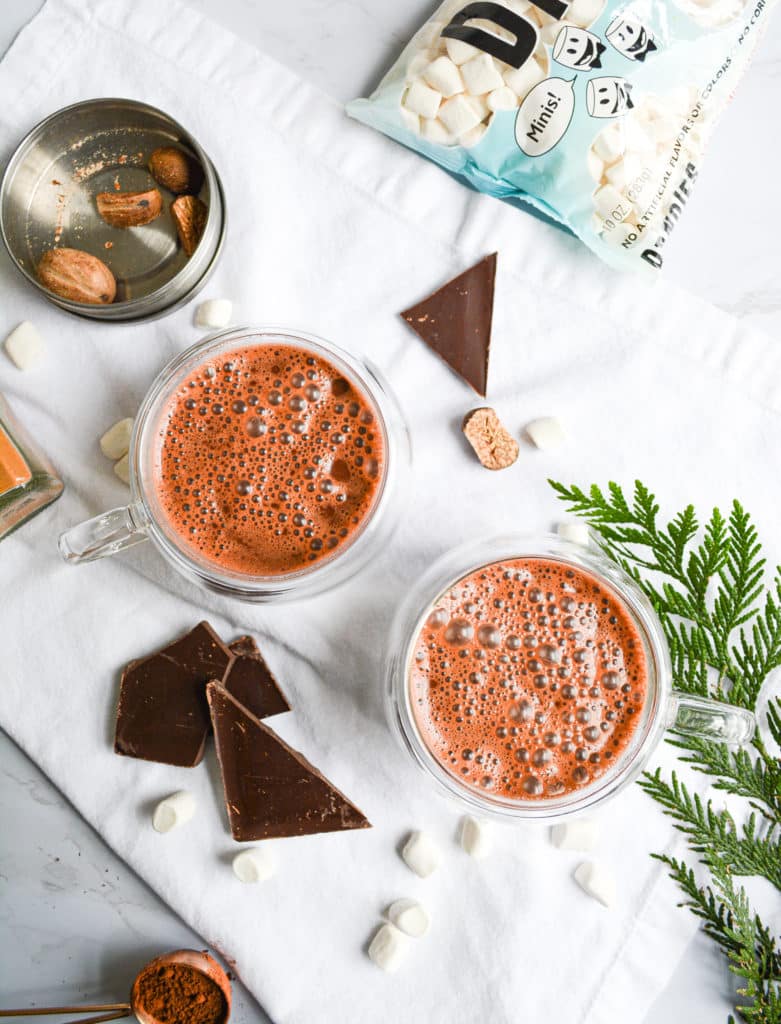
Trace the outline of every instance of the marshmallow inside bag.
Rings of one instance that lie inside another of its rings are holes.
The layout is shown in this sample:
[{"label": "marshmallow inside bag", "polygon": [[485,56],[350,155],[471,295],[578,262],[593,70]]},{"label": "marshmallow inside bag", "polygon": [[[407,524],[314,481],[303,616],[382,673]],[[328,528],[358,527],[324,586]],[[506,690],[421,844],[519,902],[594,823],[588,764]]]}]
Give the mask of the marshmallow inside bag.
[{"label": "marshmallow inside bag", "polygon": [[514,110],[518,103],[518,98],[516,94],[510,87],[505,85],[492,91],[486,98],[486,103],[489,109],[494,112],[501,110]]},{"label": "marshmallow inside bag", "polygon": [[456,137],[460,137],[480,123],[482,116],[475,104],[470,102],[471,97],[467,97],[463,95],[457,95],[443,102],[438,112],[439,118],[449,132]]},{"label": "marshmallow inside bag", "polygon": [[211,299],[203,302],[196,307],[195,322],[197,326],[209,328],[222,328],[231,322],[233,305],[231,301],[226,299]]},{"label": "marshmallow inside bag", "polygon": [[544,79],[544,72],[536,60],[528,60],[519,69],[509,68],[503,72],[503,82],[522,100],[534,86]]},{"label": "marshmallow inside bag", "polygon": [[274,860],[265,845],[240,851],[232,860],[232,869],[235,876],[243,883],[252,884],[267,880],[274,874],[275,866]]},{"label": "marshmallow inside bag", "polygon": [[444,97],[448,98],[464,91],[464,84],[459,69],[448,57],[440,56],[428,65],[423,72],[423,76],[428,85],[440,92]]},{"label": "marshmallow inside bag", "polygon": [[447,145],[453,143],[454,138],[438,118],[432,119],[420,118],[420,133],[422,137],[433,143]]},{"label": "marshmallow inside bag", "polygon": [[125,484],[129,484],[130,475],[128,454],[124,454],[114,465],[114,472]]},{"label": "marshmallow inside bag", "polygon": [[489,855],[493,847],[491,826],[489,822],[470,816],[466,816],[461,820],[460,837],[460,843],[463,850],[472,857],[476,859],[483,859]]},{"label": "marshmallow inside bag", "polygon": [[23,371],[30,369],[42,361],[45,349],[44,341],[37,329],[30,321],[22,321],[5,339],[4,346],[7,354],[17,368]]},{"label": "marshmallow inside bag", "polygon": [[469,44],[457,39],[445,38],[445,47],[448,55],[455,65],[460,66],[481,52]]},{"label": "marshmallow inside bag", "polygon": [[550,837],[552,845],[563,850],[574,850],[586,852],[593,849],[598,839],[599,832],[597,824],[593,819],[579,818],[568,822],[557,824],[551,827]]},{"label": "marshmallow inside bag", "polygon": [[111,426],[102,436],[99,442],[101,450],[106,457],[113,460],[117,460],[128,453],[132,433],[133,423],[133,418],[124,418]]},{"label": "marshmallow inside bag", "polygon": [[422,879],[431,875],[440,864],[441,856],[439,849],[431,838],[425,833],[421,831],[414,831],[409,836],[401,852],[401,856],[409,868]]},{"label": "marshmallow inside bag", "polygon": [[554,417],[542,417],[532,421],[526,425],[525,432],[535,447],[541,450],[551,449],[560,446],[567,437],[560,421]]},{"label": "marshmallow inside bag", "polygon": [[487,125],[480,123],[461,136],[459,140],[460,145],[467,149],[476,146],[483,138],[487,130]]},{"label": "marshmallow inside bag", "polygon": [[430,922],[428,914],[423,905],[414,899],[402,898],[391,904],[387,911],[388,920],[405,934],[414,938],[422,937],[429,930]]},{"label": "marshmallow inside bag", "polygon": [[467,92],[474,96],[481,96],[494,90],[505,84],[501,74],[493,58],[488,53],[481,53],[459,67]]},{"label": "marshmallow inside bag", "polygon": [[630,206],[616,187],[610,184],[606,184],[596,190],[593,195],[594,208],[602,217],[621,220],[628,216],[630,211]]},{"label": "marshmallow inside bag", "polygon": [[403,99],[403,106],[408,110],[425,118],[434,118],[439,110],[442,99],[442,94],[420,81],[415,81],[407,89]]},{"label": "marshmallow inside bag", "polygon": [[172,794],[158,803],[154,811],[152,822],[154,829],[160,833],[166,833],[177,827],[186,823],[193,817],[196,809],[195,799],[191,793],[183,790]]},{"label": "marshmallow inside bag", "polygon": [[557,524],[556,532],[563,540],[583,546],[588,546],[590,542],[590,536],[587,524],[579,520],[573,520]]},{"label": "marshmallow inside bag", "polygon": [[374,935],[368,947],[368,956],[379,968],[388,973],[395,973],[401,965],[409,949],[409,939],[392,924],[383,924]]},{"label": "marshmallow inside bag", "polygon": [[616,903],[616,886],[614,877],[607,867],[599,862],[593,861],[585,861],[578,866],[573,875],[575,880],[585,892],[604,906],[609,908]]}]

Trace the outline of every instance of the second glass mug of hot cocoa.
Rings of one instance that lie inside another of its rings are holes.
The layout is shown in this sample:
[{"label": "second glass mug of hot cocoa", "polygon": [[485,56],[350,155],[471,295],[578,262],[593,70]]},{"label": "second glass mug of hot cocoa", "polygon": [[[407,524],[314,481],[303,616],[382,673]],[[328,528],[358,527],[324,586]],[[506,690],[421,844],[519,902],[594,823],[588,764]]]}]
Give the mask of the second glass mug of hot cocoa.
[{"label": "second glass mug of hot cocoa", "polygon": [[171,361],[152,384],[135,419],[129,454],[131,502],[73,527],[61,535],[59,547],[64,559],[74,564],[105,557],[149,538],[168,563],[200,586],[248,601],[263,602],[310,596],[353,576],[389,540],[402,506],[410,461],[409,434],[396,400],[375,368],[310,333],[288,329],[239,327],[212,334]]},{"label": "second glass mug of hot cocoa", "polygon": [[597,806],[636,779],[669,729],[739,746],[751,741],[757,723],[749,710],[673,690],[669,653],[661,624],[641,588],[599,549],[570,543],[554,536],[511,535],[471,543],[446,555],[415,585],[397,615],[392,629],[385,692],[388,717],[403,746],[431,784],[473,814],[513,820],[556,821]]}]

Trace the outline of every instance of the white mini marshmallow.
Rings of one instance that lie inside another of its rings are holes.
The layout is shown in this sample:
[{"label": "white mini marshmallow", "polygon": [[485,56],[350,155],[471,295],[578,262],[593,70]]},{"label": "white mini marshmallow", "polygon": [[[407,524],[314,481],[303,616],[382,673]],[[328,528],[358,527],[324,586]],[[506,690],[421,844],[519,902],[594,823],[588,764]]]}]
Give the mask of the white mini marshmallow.
[{"label": "white mini marshmallow", "polygon": [[408,88],[403,100],[403,105],[407,110],[426,118],[434,118],[439,109],[442,98],[441,94],[420,81],[415,81]]},{"label": "white mini marshmallow", "polygon": [[487,126],[481,123],[462,135],[458,141],[463,147],[468,149],[473,147],[481,141],[487,130]]},{"label": "white mini marshmallow", "polygon": [[112,425],[102,436],[99,442],[101,450],[106,457],[113,460],[117,460],[128,453],[133,425],[133,418],[125,418]]},{"label": "white mini marshmallow", "polygon": [[195,313],[195,324],[200,327],[213,328],[220,328],[225,326],[230,322],[232,314],[232,301],[225,299],[212,299],[199,304]]},{"label": "white mini marshmallow", "polygon": [[673,116],[666,116],[664,117],[657,117],[650,121],[646,122],[648,134],[657,144],[664,143],[672,144],[681,130],[681,121]]},{"label": "white mini marshmallow", "polygon": [[612,164],[625,153],[626,143],[622,126],[618,124],[612,124],[599,133],[593,143],[593,149],[597,156],[607,164]]},{"label": "white mini marshmallow", "polygon": [[9,357],[18,368],[23,371],[30,369],[40,362],[46,349],[42,338],[35,326],[30,321],[23,321],[5,339],[4,347]]},{"label": "white mini marshmallow", "polygon": [[602,217],[621,220],[628,216],[630,211],[630,205],[613,185],[607,183],[595,191],[593,195],[593,201],[595,209]]},{"label": "white mini marshmallow", "polygon": [[503,76],[504,83],[515,92],[519,99],[523,99],[534,86],[544,79],[544,73],[537,61],[530,58],[519,69],[511,68],[504,71]]},{"label": "white mini marshmallow", "polygon": [[590,175],[595,183],[599,183],[602,179],[605,173],[605,165],[593,149],[589,149],[587,156],[587,165]]},{"label": "white mini marshmallow", "polygon": [[620,190],[631,184],[639,177],[643,170],[644,164],[638,157],[632,154],[626,154],[624,158],[617,161],[606,169],[605,176],[611,185]]},{"label": "white mini marshmallow", "polygon": [[[590,536],[587,524],[579,520],[574,520],[565,522],[558,523],[556,529],[557,535],[568,542],[584,546],[588,546],[590,542]],[[559,827],[554,825],[554,830]]]},{"label": "white mini marshmallow", "polygon": [[462,136],[480,122],[482,118],[475,108],[464,95],[458,95],[444,102],[439,110],[439,117],[449,132],[456,137]]},{"label": "white mini marshmallow", "polygon": [[416,134],[421,134],[421,120],[419,116],[413,113],[402,106],[399,109],[402,122],[407,129]]},{"label": "white mini marshmallow", "polygon": [[518,104],[518,98],[516,94],[509,86],[505,85],[492,91],[486,98],[486,102],[489,109],[494,112],[501,110],[513,110]]},{"label": "white mini marshmallow", "polygon": [[607,907],[611,907],[616,902],[616,887],[615,880],[611,872],[602,864],[598,862],[587,861],[580,864],[576,869],[573,876],[576,881],[586,893]]},{"label": "white mini marshmallow", "polygon": [[474,96],[468,95],[464,98],[476,113],[481,121],[487,119],[491,113],[490,109],[487,102],[487,96]]},{"label": "white mini marshmallow", "polygon": [[458,68],[447,56],[440,56],[428,65],[423,72],[423,77],[430,86],[447,98],[464,91],[464,84]]},{"label": "white mini marshmallow", "polygon": [[407,64],[405,78],[408,84],[420,78],[423,71],[430,63],[430,56],[427,50],[422,50],[413,55]]},{"label": "white mini marshmallow", "polygon": [[557,848],[565,850],[574,850],[586,852],[592,850],[596,844],[598,837],[598,827],[594,819],[580,818],[569,822],[562,823],[552,826],[550,834],[551,843]]},{"label": "white mini marshmallow", "polygon": [[114,465],[114,472],[125,484],[129,484],[129,479],[130,475],[128,454],[124,454]]},{"label": "white mini marshmallow", "polygon": [[177,827],[186,823],[194,816],[196,805],[193,795],[187,791],[178,791],[159,802],[154,810],[152,822],[154,829],[160,833],[166,833]]},{"label": "white mini marshmallow", "polygon": [[487,821],[475,818],[471,816],[466,816],[461,820],[460,843],[463,850],[472,857],[476,859],[483,859],[491,852],[492,846],[491,826]]},{"label": "white mini marshmallow", "polygon": [[429,930],[430,920],[427,911],[417,900],[403,898],[395,901],[388,909],[386,915],[391,923],[403,933],[414,938],[422,937]]},{"label": "white mini marshmallow", "polygon": [[467,91],[474,96],[481,96],[502,86],[504,82],[493,58],[488,53],[481,53],[461,66],[460,71]]},{"label": "white mini marshmallow", "polygon": [[431,838],[425,833],[421,831],[414,831],[409,836],[401,852],[402,858],[410,869],[421,878],[425,878],[431,875],[438,867],[441,859],[440,851]]},{"label": "white mini marshmallow", "polygon": [[459,66],[476,56],[480,51],[471,45],[460,40],[445,37],[445,45],[447,53],[453,63]]},{"label": "white mini marshmallow", "polygon": [[424,118],[420,120],[420,133],[423,138],[433,143],[446,145],[454,143],[454,138],[448,131],[439,119],[426,119]]},{"label": "white mini marshmallow", "polygon": [[573,0],[568,9],[566,15],[566,21],[571,23],[581,28],[585,28],[592,24],[600,14],[605,4],[605,0]]},{"label": "white mini marshmallow", "polygon": [[623,124],[619,127],[623,128],[625,151],[640,156],[649,155],[655,152],[656,143],[649,133],[646,126],[641,125],[638,121],[631,117],[623,118]]},{"label": "white mini marshmallow", "polygon": [[560,421],[554,417],[542,417],[532,421],[526,425],[525,432],[533,444],[540,450],[555,448],[562,444],[566,437],[564,429]]},{"label": "white mini marshmallow", "polygon": [[252,884],[267,880],[274,874],[275,868],[274,859],[265,847],[255,847],[238,852],[232,861],[232,869],[235,876],[243,883]]},{"label": "white mini marshmallow", "polygon": [[398,970],[408,951],[409,941],[407,937],[395,927],[389,924],[383,924],[375,934],[368,948],[368,956],[379,968],[388,973],[393,973]]}]

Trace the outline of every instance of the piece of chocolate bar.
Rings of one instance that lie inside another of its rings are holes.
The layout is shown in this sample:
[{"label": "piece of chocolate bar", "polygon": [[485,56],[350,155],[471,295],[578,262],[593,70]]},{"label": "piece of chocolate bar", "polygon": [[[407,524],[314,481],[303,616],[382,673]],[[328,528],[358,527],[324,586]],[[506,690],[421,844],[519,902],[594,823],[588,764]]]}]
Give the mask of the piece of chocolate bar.
[{"label": "piece of chocolate bar", "polygon": [[435,352],[482,397],[486,394],[497,256],[495,252],[461,274],[419,303],[400,314],[430,348]]},{"label": "piece of chocolate bar", "polygon": [[209,680],[223,680],[235,657],[206,622],[202,622],[186,635],[149,657],[131,662],[123,672],[118,703],[114,749],[118,754],[185,767],[192,767],[201,761],[211,721],[204,687]]},{"label": "piece of chocolate bar", "polygon": [[216,749],[222,775],[227,811],[234,840],[241,842],[372,827],[362,813],[299,753],[290,747],[235,699],[222,685],[212,682],[206,688],[215,737]]},{"label": "piece of chocolate bar", "polygon": [[230,645],[230,649],[236,655],[223,680],[223,685],[234,698],[259,719],[270,717],[290,710],[290,705],[265,661],[253,638],[244,637]]}]

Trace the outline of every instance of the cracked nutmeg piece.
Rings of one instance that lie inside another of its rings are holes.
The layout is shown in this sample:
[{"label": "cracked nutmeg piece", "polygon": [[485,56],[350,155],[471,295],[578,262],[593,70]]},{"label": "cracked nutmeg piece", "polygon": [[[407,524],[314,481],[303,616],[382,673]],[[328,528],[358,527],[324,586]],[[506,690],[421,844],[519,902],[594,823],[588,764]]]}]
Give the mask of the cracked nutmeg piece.
[{"label": "cracked nutmeg piece", "polygon": [[177,230],[180,242],[185,253],[190,258],[193,254],[201,238],[207,221],[208,209],[200,199],[191,195],[182,195],[172,202],[171,211]]},{"label": "cracked nutmeg piece", "polygon": [[367,828],[372,827],[364,815],[313,766],[246,709],[222,685],[212,682],[206,687],[214,732],[217,755],[222,775],[226,806],[233,838],[240,842]]},{"label": "cracked nutmeg piece", "polygon": [[205,688],[208,680],[222,680],[234,661],[234,656],[206,622],[201,622],[189,633],[150,656],[130,663],[123,672],[116,718],[115,752],[126,756],[191,768],[201,761],[210,727],[210,720]]},{"label": "cracked nutmeg piece", "polygon": [[142,226],[156,219],[162,213],[162,196],[157,188],[139,192],[101,192],[96,197],[97,210],[102,219],[111,226],[119,228],[126,228]]},{"label": "cracked nutmeg piece", "polygon": [[462,424],[462,431],[484,467],[490,470],[499,470],[509,467],[518,459],[519,445],[502,424],[494,410],[490,408],[484,407],[475,409],[466,415]]},{"label": "cracked nutmeg piece", "polygon": [[497,257],[495,252],[453,279],[421,302],[400,314],[429,347],[481,396],[486,395]]}]

